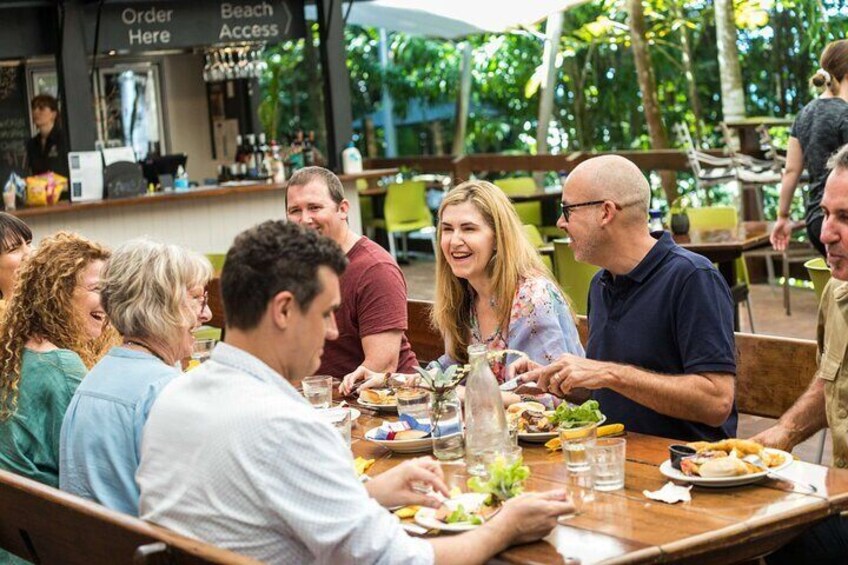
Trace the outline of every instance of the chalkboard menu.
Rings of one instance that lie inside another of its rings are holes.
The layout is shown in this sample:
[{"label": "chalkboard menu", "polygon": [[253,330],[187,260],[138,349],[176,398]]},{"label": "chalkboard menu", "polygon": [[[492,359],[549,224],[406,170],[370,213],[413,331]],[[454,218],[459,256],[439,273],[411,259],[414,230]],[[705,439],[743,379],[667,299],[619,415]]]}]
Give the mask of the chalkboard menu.
[{"label": "chalkboard menu", "polygon": [[0,190],[5,183],[13,170],[21,174],[23,170],[26,155],[25,146],[30,137],[30,130],[28,126],[28,104],[24,69],[22,65],[0,66]]},{"label": "chalkboard menu", "polygon": [[[162,1],[157,2],[105,3],[102,8],[98,50],[104,52],[112,50],[133,52],[192,47],[225,43],[266,42],[273,43],[305,36],[303,0],[224,0],[185,2]],[[96,6],[88,6],[86,16],[87,45],[93,45]]]}]

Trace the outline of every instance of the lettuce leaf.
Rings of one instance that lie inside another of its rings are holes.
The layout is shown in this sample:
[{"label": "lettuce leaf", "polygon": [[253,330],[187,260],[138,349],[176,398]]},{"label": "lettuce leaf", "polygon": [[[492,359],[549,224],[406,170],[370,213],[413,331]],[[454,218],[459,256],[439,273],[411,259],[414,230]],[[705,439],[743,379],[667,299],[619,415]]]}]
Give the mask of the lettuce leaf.
[{"label": "lettuce leaf", "polygon": [[469,479],[468,486],[472,491],[489,495],[485,503],[489,506],[495,506],[522,493],[524,489],[524,483],[530,475],[530,469],[523,464],[523,459],[519,457],[512,463],[507,463],[503,457],[499,457],[488,466],[488,480],[484,481],[475,476]]},{"label": "lettuce leaf", "polygon": [[603,415],[599,409],[599,403],[595,400],[590,399],[579,406],[570,406],[566,403],[562,403],[553,414],[548,416],[548,419],[556,426],[564,428],[572,428],[577,427],[591,423],[596,423],[601,421]]}]

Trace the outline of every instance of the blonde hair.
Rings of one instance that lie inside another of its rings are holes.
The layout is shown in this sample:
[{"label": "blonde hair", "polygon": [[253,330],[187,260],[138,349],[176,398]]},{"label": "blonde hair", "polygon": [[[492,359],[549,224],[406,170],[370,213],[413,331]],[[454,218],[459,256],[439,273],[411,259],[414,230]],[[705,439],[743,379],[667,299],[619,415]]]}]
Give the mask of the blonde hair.
[{"label": "blonde hair", "polygon": [[116,330],[125,337],[155,337],[170,343],[176,340],[181,331],[195,324],[194,311],[188,307],[188,289],[197,286],[206,286],[211,278],[213,271],[209,260],[200,254],[178,246],[159,243],[145,238],[140,238],[124,243],[114,251],[103,271],[101,298],[103,307]]},{"label": "blonde hair", "polygon": [[[507,329],[513,301],[521,278],[544,276],[553,281],[552,277],[544,265],[537,251],[527,238],[520,220],[512,204],[502,190],[487,181],[467,181],[457,186],[447,193],[439,209],[438,215],[440,222],[445,208],[467,202],[473,203],[495,235],[495,252],[488,266],[489,274],[494,294],[496,315],[499,329]],[[431,321],[445,339],[447,353],[456,360],[463,363],[467,361],[467,349],[471,335],[471,315],[473,292],[468,282],[455,276],[440,248],[436,256],[436,288],[434,306],[431,313]],[[437,236],[440,244],[442,235],[440,230]]]},{"label": "blonde hair", "polygon": [[110,253],[108,249],[79,235],[67,232],[60,232],[44,239],[20,267],[14,293],[9,302],[0,330],[0,419],[5,419],[15,413],[24,347],[29,339],[37,337],[48,341],[57,347],[70,350],[78,354],[87,368],[93,366],[111,344],[115,335],[108,332],[93,340],[86,335],[84,323],[74,308],[73,297],[80,280],[80,275],[93,261],[108,260]]}]

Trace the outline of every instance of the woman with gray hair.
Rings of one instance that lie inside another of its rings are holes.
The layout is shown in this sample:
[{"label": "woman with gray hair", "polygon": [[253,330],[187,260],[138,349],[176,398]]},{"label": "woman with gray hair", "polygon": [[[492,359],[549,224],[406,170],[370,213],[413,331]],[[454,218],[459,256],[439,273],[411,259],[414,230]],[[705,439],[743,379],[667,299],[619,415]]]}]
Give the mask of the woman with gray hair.
[{"label": "woman with gray hair", "polygon": [[139,462],[143,426],[155,399],[166,384],[180,373],[179,361],[190,356],[194,341],[193,330],[211,318],[205,288],[212,275],[212,267],[205,257],[180,247],[139,239],[128,242],[116,249],[103,270],[101,296],[103,307],[111,323],[123,338],[123,345],[112,348],[104,358],[93,367],[75,393],[64,418],[60,439],[60,489],[137,517],[139,492],[134,476]]}]

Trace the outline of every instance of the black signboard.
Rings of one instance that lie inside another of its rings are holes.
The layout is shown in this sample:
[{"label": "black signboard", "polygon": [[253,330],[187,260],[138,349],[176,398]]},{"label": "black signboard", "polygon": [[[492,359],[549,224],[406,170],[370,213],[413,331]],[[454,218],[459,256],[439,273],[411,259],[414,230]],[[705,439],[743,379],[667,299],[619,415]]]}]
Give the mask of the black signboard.
[{"label": "black signboard", "polygon": [[25,146],[31,136],[28,124],[28,103],[26,91],[26,84],[23,66],[0,66],[0,191],[5,184],[11,172],[15,171],[22,175],[26,155]]},{"label": "black signboard", "polygon": [[0,32],[0,59],[15,59],[25,57],[51,54],[55,52],[57,41],[56,8],[6,8],[0,4],[0,17],[2,21]]},{"label": "black signboard", "polygon": [[[157,2],[105,3],[102,8],[98,50],[102,52],[113,50],[120,52],[135,52],[231,43],[256,42],[274,43],[305,36],[303,0],[207,0],[191,2],[162,1]],[[88,6],[86,14],[86,43],[93,46],[96,6]]]}]

